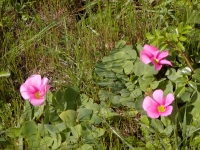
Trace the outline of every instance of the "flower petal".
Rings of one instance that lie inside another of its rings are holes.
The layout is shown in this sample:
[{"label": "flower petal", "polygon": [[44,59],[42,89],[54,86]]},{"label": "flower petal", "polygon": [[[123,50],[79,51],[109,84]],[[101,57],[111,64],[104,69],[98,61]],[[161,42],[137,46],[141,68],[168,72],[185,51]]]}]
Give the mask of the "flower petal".
[{"label": "flower petal", "polygon": [[30,103],[34,106],[39,106],[43,104],[45,102],[45,98],[43,97],[39,99],[33,98],[29,99]]},{"label": "flower petal", "polygon": [[171,106],[167,106],[165,112],[159,114],[162,116],[167,116],[171,114],[173,109],[173,107]]},{"label": "flower petal", "polygon": [[145,99],[143,101],[143,102],[142,106],[145,111],[146,111],[149,106],[155,106],[157,109],[158,104],[150,97],[149,96],[145,97]]},{"label": "flower petal", "polygon": [[44,77],[41,81],[41,86],[49,84],[48,83],[48,78]]},{"label": "flower petal", "polygon": [[33,94],[39,90],[39,89],[36,88],[36,87],[29,85],[27,85],[27,92],[30,94],[28,95]]},{"label": "flower petal", "polygon": [[27,86],[24,82],[20,87],[20,91],[21,95],[25,100],[29,99],[29,94],[27,88]]},{"label": "flower petal", "polygon": [[151,62],[151,57],[146,53],[144,52],[146,51],[142,51],[141,53],[140,51],[140,57],[141,61],[145,64],[147,64]]},{"label": "flower petal", "polygon": [[35,74],[31,76],[24,82],[29,86],[30,86],[30,85],[38,88],[39,89],[41,85],[41,75],[39,75]]},{"label": "flower petal", "polygon": [[157,107],[151,106],[149,108],[148,106],[146,113],[147,111],[147,115],[151,118],[158,118],[160,114],[159,113],[157,109]]},{"label": "flower petal", "polygon": [[162,60],[161,61],[160,59],[159,64],[166,64],[172,66],[172,63],[169,61],[165,59]]},{"label": "flower petal", "polygon": [[156,90],[153,92],[153,99],[160,105],[164,105],[163,95],[163,91],[160,89]]},{"label": "flower petal", "polygon": [[166,96],[165,101],[164,107],[165,105],[165,107],[171,104],[174,100],[174,95],[170,93]]},{"label": "flower petal", "polygon": [[154,66],[155,70],[159,71],[162,67],[162,65],[158,64],[154,64]]},{"label": "flower petal", "polygon": [[143,51],[144,49],[146,53],[147,51],[150,55],[151,54],[155,56],[156,52],[160,51],[155,47],[147,44],[145,44],[143,48]]},{"label": "flower petal", "polygon": [[165,52],[159,52],[156,58],[159,60],[160,60],[168,56],[168,54],[169,56],[168,51],[163,51]]}]

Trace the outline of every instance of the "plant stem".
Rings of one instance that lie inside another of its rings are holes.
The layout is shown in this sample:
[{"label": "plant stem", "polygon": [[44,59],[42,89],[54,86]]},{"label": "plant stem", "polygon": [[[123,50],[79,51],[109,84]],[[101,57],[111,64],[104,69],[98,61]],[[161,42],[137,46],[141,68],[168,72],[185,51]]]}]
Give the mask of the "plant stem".
[{"label": "plant stem", "polygon": [[193,73],[194,71],[194,69],[191,64],[185,53],[179,50],[181,53],[181,54],[185,59],[188,65],[192,71]]},{"label": "plant stem", "polygon": [[179,51],[184,58],[186,62],[192,71],[193,73],[194,71],[194,69],[191,64],[188,58],[185,53],[178,48],[178,47],[173,45],[167,41],[166,43],[172,47]]}]

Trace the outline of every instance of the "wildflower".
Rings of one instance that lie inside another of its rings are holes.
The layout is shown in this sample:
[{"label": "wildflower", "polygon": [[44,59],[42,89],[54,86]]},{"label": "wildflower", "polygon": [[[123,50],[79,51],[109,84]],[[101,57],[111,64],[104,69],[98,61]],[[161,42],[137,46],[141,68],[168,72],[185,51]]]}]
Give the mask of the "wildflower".
[{"label": "wildflower", "polygon": [[140,53],[140,55],[141,61],[145,64],[149,64],[150,62],[153,63],[155,70],[159,71],[162,67],[163,63],[164,64],[172,66],[171,62],[165,59],[169,54],[168,55],[168,51],[160,52],[156,47],[152,46],[145,44],[147,45],[144,45],[143,49]]},{"label": "wildflower", "polygon": [[45,96],[46,92],[50,89],[50,86],[48,84],[48,78],[43,78],[42,80],[41,75],[39,75],[36,74],[31,76],[20,86],[20,92],[22,97],[26,100],[28,99],[31,104],[35,106],[39,106],[43,104],[45,100]]},{"label": "wildflower", "polygon": [[153,92],[153,98],[152,98],[149,96],[145,97],[145,98],[142,105],[143,109],[147,112],[147,115],[151,118],[158,118],[160,116],[167,116],[171,114],[173,109],[173,107],[169,105],[173,102],[174,98],[173,94],[169,93],[166,97],[163,97],[163,91],[159,89]]}]

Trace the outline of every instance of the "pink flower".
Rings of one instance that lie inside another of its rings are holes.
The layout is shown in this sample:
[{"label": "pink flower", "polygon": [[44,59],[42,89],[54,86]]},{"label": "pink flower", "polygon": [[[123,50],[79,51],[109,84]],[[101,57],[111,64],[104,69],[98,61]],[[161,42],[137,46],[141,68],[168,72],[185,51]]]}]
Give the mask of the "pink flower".
[{"label": "pink flower", "polygon": [[173,102],[174,98],[174,96],[170,93],[165,97],[163,97],[163,91],[159,89],[160,90],[155,90],[153,93],[153,99],[149,96],[145,97],[145,98],[142,105],[143,109],[147,112],[147,115],[151,118],[158,118],[160,116],[167,116],[171,114],[173,109],[173,107],[169,105]]},{"label": "pink flower", "polygon": [[20,87],[20,92],[22,97],[26,100],[28,99],[32,105],[37,106],[39,106],[43,104],[45,100],[45,96],[46,92],[50,89],[50,86],[48,84],[48,78],[45,78],[41,79],[41,75],[38,75],[37,74],[30,76]]},{"label": "pink flower", "polygon": [[165,59],[168,55],[168,51],[160,52],[156,47],[152,46],[145,44],[147,45],[144,45],[143,49],[140,53],[140,57],[142,62],[145,64],[149,64],[150,62],[154,64],[154,66],[155,70],[159,71],[162,67],[163,64],[166,64],[172,66],[171,62]]}]

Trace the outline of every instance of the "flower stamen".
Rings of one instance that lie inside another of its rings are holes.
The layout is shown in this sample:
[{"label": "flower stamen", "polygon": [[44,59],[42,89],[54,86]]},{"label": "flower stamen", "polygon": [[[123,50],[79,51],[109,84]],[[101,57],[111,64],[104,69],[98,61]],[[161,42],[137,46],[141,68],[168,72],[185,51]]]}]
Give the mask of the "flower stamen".
[{"label": "flower stamen", "polygon": [[157,64],[158,64],[159,60],[155,58],[154,59],[154,63]]},{"label": "flower stamen", "polygon": [[165,112],[166,109],[165,108],[163,105],[161,105],[157,107],[158,112],[163,112],[161,113]]},{"label": "flower stamen", "polygon": [[37,99],[40,99],[40,92],[39,91],[34,94]]}]

